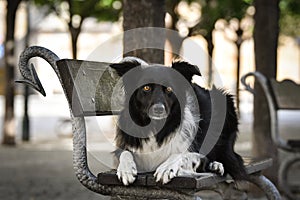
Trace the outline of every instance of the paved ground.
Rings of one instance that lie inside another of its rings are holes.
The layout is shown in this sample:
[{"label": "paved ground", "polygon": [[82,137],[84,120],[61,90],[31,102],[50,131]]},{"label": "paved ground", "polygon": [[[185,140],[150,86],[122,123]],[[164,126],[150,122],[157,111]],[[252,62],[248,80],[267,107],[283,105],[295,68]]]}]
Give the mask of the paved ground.
[{"label": "paved ground", "polygon": [[[32,141],[29,143],[21,143],[18,138],[18,145],[14,148],[10,147],[0,146],[0,200],[51,200],[56,199],[60,200],[71,199],[77,200],[86,199],[110,199],[94,193],[86,189],[77,181],[72,168],[72,142],[70,137],[70,124],[66,123],[61,126],[62,120],[68,117],[68,110],[65,104],[60,97],[53,97],[40,103],[39,97],[35,97],[31,103],[35,105],[35,109],[30,111],[32,117],[31,129],[32,127]],[[95,174],[100,171],[104,171],[113,167],[113,161],[110,153],[113,149],[113,135],[108,133],[111,128],[112,123],[109,119],[103,118],[92,118],[87,120],[89,137],[88,140],[88,148],[89,154],[88,158],[91,169]],[[236,145],[237,151],[245,156],[251,154],[251,115],[248,113],[243,113],[241,119],[240,136]],[[300,127],[299,121],[300,117],[300,113],[282,113],[279,118],[282,119],[281,130],[293,137],[299,137],[297,134]],[[17,100],[17,109],[16,113],[18,120],[16,127],[19,139],[21,131],[20,125],[21,107],[21,100]],[[294,176],[299,181],[300,174],[298,170]],[[216,196],[206,195],[206,199],[215,199]],[[99,127],[99,121],[106,126]],[[1,119],[1,105],[0,107],[0,117]],[[2,120],[0,119],[0,129]],[[2,103],[0,97],[0,104]]]},{"label": "paved ground", "polygon": [[41,200],[60,199],[64,200],[71,199],[78,200],[89,199],[93,200],[100,199],[108,199],[89,191],[80,184],[75,177],[72,168],[72,152],[67,150],[56,150],[54,149],[50,151],[40,149],[28,148],[21,146],[16,148],[9,148],[1,147],[0,150],[1,151],[0,156],[1,163],[0,172],[0,199],[7,200]]},{"label": "paved ground", "polygon": [[[0,146],[0,199],[7,200],[83,200],[105,200],[110,198],[96,194],[83,187],[75,177],[72,166],[72,151],[69,150],[63,145],[70,146],[71,140],[65,139],[62,141],[54,141],[45,143],[31,144],[25,144],[19,145],[15,148]],[[89,152],[89,163],[92,170],[95,173],[102,171],[108,170],[107,163],[111,163],[108,153],[102,153],[102,157],[101,160],[96,159],[94,154],[100,153],[98,152]],[[220,197],[214,193],[209,193],[205,192],[202,197],[206,197],[203,199],[220,199]],[[263,198],[254,198],[257,199],[265,199]]]}]

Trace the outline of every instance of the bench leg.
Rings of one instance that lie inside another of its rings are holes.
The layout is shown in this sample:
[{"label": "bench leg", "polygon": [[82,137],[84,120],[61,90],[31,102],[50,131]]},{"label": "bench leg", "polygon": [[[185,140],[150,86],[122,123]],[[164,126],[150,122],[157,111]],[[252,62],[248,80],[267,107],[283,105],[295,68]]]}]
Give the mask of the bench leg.
[{"label": "bench leg", "polygon": [[236,183],[234,182],[223,182],[218,184],[218,189],[214,190],[219,193],[221,197],[225,200],[244,200],[248,199],[246,192],[238,189]]},{"label": "bench leg", "polygon": [[279,184],[280,188],[286,196],[290,199],[296,199],[296,197],[291,190],[288,184],[288,179],[287,175],[290,167],[295,163],[300,161],[300,154],[293,154],[293,155],[287,158],[288,159],[283,159],[281,166],[280,164],[279,172],[278,177],[279,175]]},{"label": "bench leg", "polygon": [[281,198],[280,194],[274,184],[268,179],[264,176],[260,174],[252,174],[254,175],[250,175],[250,182],[251,182],[260,188],[265,194],[269,200],[281,200]]}]

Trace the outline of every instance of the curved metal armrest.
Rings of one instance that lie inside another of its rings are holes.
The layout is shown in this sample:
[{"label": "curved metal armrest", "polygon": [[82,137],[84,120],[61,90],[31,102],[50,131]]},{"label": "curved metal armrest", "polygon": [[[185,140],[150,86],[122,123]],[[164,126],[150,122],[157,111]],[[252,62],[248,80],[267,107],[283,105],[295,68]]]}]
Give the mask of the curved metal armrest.
[{"label": "curved metal armrest", "polygon": [[[83,185],[87,187],[92,190],[104,193],[106,192],[105,188],[100,185],[96,183],[96,178],[90,171],[87,164],[86,145],[86,131],[85,122],[83,117],[74,117],[71,108],[70,112],[72,120],[73,131],[74,135],[73,140],[74,149],[73,154],[73,163],[76,175]],[[56,63],[59,59],[59,57],[51,51],[43,47],[36,46],[32,46],[24,50],[20,56],[19,63],[19,69],[23,79],[15,82],[24,83],[29,85],[39,92],[44,96],[46,96],[44,89],[38,77],[33,64],[28,65],[30,59],[34,57],[40,57],[47,61],[51,66],[55,72],[66,94],[66,90],[62,82]],[[71,107],[70,102],[68,107]]]},{"label": "curved metal armrest", "polygon": [[276,105],[273,99],[272,98],[270,91],[269,82],[268,84],[268,80],[262,73],[255,71],[257,72],[250,72],[241,77],[241,81],[244,86],[245,86],[246,90],[255,95],[255,89],[250,86],[251,85],[247,83],[246,80],[248,78],[251,76],[255,77],[258,81],[262,87],[264,91],[267,96],[267,98],[271,97],[272,104]]},{"label": "curved metal armrest", "polygon": [[259,72],[250,72],[243,76],[242,75],[241,81],[244,86],[245,86],[246,90],[255,95],[255,91],[246,81],[248,77],[253,76],[254,76],[256,81],[260,84],[264,92],[267,99],[269,109],[271,118],[271,133],[273,142],[280,148],[281,148],[288,151],[293,151],[293,148],[289,145],[288,145],[287,141],[281,138],[279,134],[278,127],[277,105],[275,98],[271,92],[272,88],[270,87],[268,79],[261,73]]},{"label": "curved metal armrest", "polygon": [[25,49],[21,54],[19,60],[19,68],[20,72],[24,79],[20,80],[15,81],[19,83],[23,83],[27,84],[32,87],[39,92],[44,96],[46,96],[46,94],[42,85],[38,77],[35,69],[33,64],[31,64],[29,68],[28,64],[29,60],[33,57],[40,57],[47,61],[52,67],[60,79],[60,77],[57,69],[56,62],[58,59],[59,61],[59,57],[51,51],[45,48],[37,46],[33,46]]}]

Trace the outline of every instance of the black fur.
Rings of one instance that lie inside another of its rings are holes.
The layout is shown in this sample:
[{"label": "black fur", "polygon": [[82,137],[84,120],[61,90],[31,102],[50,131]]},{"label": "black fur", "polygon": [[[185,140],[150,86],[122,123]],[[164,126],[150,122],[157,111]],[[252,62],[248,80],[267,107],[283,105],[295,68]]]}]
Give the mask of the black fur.
[{"label": "black fur", "polygon": [[[220,135],[215,145],[210,152],[207,152],[207,159],[210,161],[217,161],[223,164],[225,169],[225,173],[229,173],[233,178],[238,180],[247,179],[247,174],[244,167],[242,159],[238,154],[234,152],[234,144],[237,138],[238,126],[238,120],[234,105],[233,96],[215,88],[211,90],[206,90],[191,82],[193,75],[201,75],[197,67],[185,62],[176,62],[172,64],[172,68],[178,72],[189,82],[197,97],[201,119],[199,123],[199,128],[196,136],[188,151],[199,152],[204,141],[205,136],[208,134],[214,135],[215,134]],[[133,68],[137,68],[136,76],[129,78],[123,80],[126,94],[125,105],[130,105],[121,112],[119,119],[120,126],[131,128],[132,124],[127,122],[130,117],[138,126],[147,126],[151,121],[144,106],[150,99],[146,92],[141,92],[141,87],[136,87],[141,79],[149,79],[149,84],[163,99],[166,103],[169,110],[167,118],[162,121],[158,120],[154,122],[159,126],[161,122],[164,124],[163,128],[155,135],[157,144],[160,146],[173,134],[180,124],[182,119],[181,117],[184,108],[180,107],[179,102],[185,101],[176,97],[184,95],[183,93],[187,92],[188,88],[180,88],[180,95],[166,92],[166,86],[156,84],[151,81],[151,77],[161,79],[174,88],[184,87],[178,84],[175,80],[168,76],[168,71],[163,68],[154,66],[147,67],[148,70],[139,66],[140,64],[136,62],[127,62],[123,63],[111,65],[121,77],[125,74]],[[148,140],[148,133],[144,132],[137,128],[130,129],[142,137],[133,136],[118,128],[116,139],[116,143],[119,148],[125,150],[134,148],[139,149],[143,149],[143,143]],[[211,123],[217,127],[210,128]],[[225,122],[222,115],[225,115]]]},{"label": "black fur", "polygon": [[201,74],[197,66],[189,64],[189,63],[181,61],[177,62],[173,62],[172,64],[172,68],[179,72],[180,73],[189,81],[191,81],[193,76],[196,75],[201,76]]}]

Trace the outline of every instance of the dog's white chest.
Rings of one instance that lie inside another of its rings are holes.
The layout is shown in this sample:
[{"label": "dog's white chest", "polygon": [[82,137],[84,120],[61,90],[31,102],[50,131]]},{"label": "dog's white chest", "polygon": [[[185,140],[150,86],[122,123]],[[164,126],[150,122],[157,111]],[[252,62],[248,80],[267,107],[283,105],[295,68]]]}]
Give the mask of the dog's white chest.
[{"label": "dog's white chest", "polygon": [[[138,172],[144,172],[155,171],[159,165],[165,161],[172,155],[177,154],[186,153],[193,141],[198,129],[198,125],[200,118],[198,115],[193,115],[191,111],[190,105],[194,105],[192,103],[188,103],[184,110],[184,119],[181,125],[176,129],[174,133],[171,133],[172,137],[171,137],[160,146],[158,146],[156,139],[154,135],[147,141],[144,141],[142,145],[144,147],[141,149],[130,149],[133,154],[135,162],[137,166]],[[187,98],[187,102],[191,101],[190,98]]]},{"label": "dog's white chest", "polygon": [[137,167],[139,172],[144,172],[155,171],[159,165],[169,158],[172,155],[186,152],[189,146],[189,144],[187,140],[183,138],[180,134],[175,134],[174,137],[170,138],[170,140],[161,146],[159,147],[157,144],[155,137],[151,137],[148,141],[143,144],[143,149],[133,151],[134,159],[137,165]]}]

